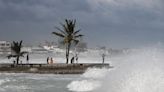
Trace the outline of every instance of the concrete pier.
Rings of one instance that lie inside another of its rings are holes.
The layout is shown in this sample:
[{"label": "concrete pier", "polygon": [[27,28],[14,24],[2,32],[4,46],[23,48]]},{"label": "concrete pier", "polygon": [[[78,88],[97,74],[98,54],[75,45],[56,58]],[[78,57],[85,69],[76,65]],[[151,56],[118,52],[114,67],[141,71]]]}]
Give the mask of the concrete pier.
[{"label": "concrete pier", "polygon": [[92,68],[113,68],[113,67],[106,63],[102,64],[103,63],[86,63],[70,64],[61,63],[58,63],[54,64],[20,64],[16,65],[12,64],[0,64],[0,72],[2,73],[6,72],[4,73],[33,73],[48,74],[81,74],[85,72],[87,70],[85,69]]}]

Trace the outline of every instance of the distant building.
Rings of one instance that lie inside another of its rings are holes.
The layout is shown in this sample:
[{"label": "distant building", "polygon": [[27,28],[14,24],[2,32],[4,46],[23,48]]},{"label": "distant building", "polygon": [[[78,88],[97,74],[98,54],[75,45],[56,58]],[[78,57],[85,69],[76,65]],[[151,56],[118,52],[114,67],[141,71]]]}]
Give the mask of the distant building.
[{"label": "distant building", "polygon": [[48,50],[47,50],[42,47],[32,47],[31,49],[31,53],[35,54],[39,54],[48,53]]},{"label": "distant building", "polygon": [[0,52],[1,56],[3,54],[11,54],[11,46],[10,42],[4,41],[0,41]]}]

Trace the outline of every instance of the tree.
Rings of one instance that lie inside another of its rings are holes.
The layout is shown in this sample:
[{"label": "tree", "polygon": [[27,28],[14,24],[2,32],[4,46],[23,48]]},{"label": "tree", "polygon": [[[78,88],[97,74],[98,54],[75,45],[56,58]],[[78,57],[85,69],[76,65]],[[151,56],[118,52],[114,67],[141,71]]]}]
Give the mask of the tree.
[{"label": "tree", "polygon": [[66,50],[66,62],[68,65],[69,61],[69,54],[71,46],[71,45],[75,44],[73,45],[77,45],[80,40],[80,38],[84,35],[79,34],[80,30],[75,30],[76,24],[76,20],[71,20],[65,19],[65,24],[62,24],[61,22],[62,29],[61,29],[57,27],[54,27],[60,32],[52,32],[52,34],[53,34],[61,38],[62,38],[62,42],[64,43]]},{"label": "tree", "polygon": [[13,43],[11,45],[11,52],[12,52],[9,56],[8,54],[8,59],[10,59],[12,57],[16,58],[16,64],[19,64],[19,59],[20,57],[24,57],[24,54],[28,53],[23,51],[21,52],[22,45],[22,41],[18,42],[13,41]]}]

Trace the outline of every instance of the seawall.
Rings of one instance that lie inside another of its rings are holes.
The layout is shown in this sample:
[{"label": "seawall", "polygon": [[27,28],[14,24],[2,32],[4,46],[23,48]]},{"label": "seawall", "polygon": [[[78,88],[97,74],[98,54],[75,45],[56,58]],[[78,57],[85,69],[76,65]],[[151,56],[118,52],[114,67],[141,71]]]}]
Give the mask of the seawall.
[{"label": "seawall", "polygon": [[56,64],[20,64],[16,65],[10,64],[0,64],[0,72],[3,73],[32,73],[47,74],[81,74],[85,72],[87,70],[85,69],[92,68],[111,68],[113,67],[106,63],[102,64],[103,63],[86,63],[70,64],[58,63]]}]

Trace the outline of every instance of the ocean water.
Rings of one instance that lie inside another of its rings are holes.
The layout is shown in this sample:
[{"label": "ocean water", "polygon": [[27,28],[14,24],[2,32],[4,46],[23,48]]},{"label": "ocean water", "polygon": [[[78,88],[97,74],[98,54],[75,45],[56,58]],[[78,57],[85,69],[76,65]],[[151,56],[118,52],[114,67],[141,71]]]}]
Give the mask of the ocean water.
[{"label": "ocean water", "polygon": [[[19,73],[0,73],[0,92],[65,92],[84,91],[90,91],[96,87],[97,87],[98,83],[94,81],[94,80],[89,83],[88,79],[89,75],[87,73],[80,75],[76,74],[72,75],[65,74],[67,75],[46,74],[37,74]],[[45,53],[47,54],[30,54],[30,58],[29,63],[47,63],[46,61],[47,57],[52,57],[54,61],[54,63],[65,63],[65,56],[63,55],[54,54],[50,53]],[[93,54],[90,56],[89,56],[85,54],[81,54],[79,57],[79,63],[99,63],[103,62],[101,61],[102,59],[100,54],[96,53],[95,55]],[[12,60],[14,59],[7,59],[6,56],[2,56],[1,58],[0,56],[0,63],[12,63]],[[87,84],[89,86],[87,87],[85,86],[81,87],[80,85],[76,85],[79,81],[81,85]],[[25,58],[21,58],[19,59],[23,61],[23,63],[27,63]],[[88,72],[92,72],[90,71],[95,69],[89,69]],[[92,82],[94,82],[96,83],[95,87]],[[106,61],[109,62],[108,58],[106,58]]]},{"label": "ocean water", "polygon": [[[84,74],[80,75],[65,75],[43,74],[17,74],[1,73],[0,76],[0,92],[163,92],[164,90],[164,49],[160,47],[148,47],[144,48],[141,48],[133,50],[130,53],[113,57],[107,57],[106,62],[108,62],[115,67],[111,69],[107,69],[103,68],[102,69],[92,68],[88,69]],[[97,56],[91,56],[85,55],[87,56],[81,56],[79,62],[101,62],[101,58]],[[39,61],[44,58],[37,58],[40,57],[36,55],[33,59],[33,60],[37,60],[34,62],[45,62],[43,61]],[[56,58],[57,62],[63,62],[64,59],[59,56],[54,57]]]},{"label": "ocean water", "polygon": [[70,92],[67,88],[66,86],[72,81],[78,79],[78,76],[80,75],[54,75],[48,74],[44,75],[40,74],[12,74],[2,73],[4,74],[0,74],[0,92]]}]

